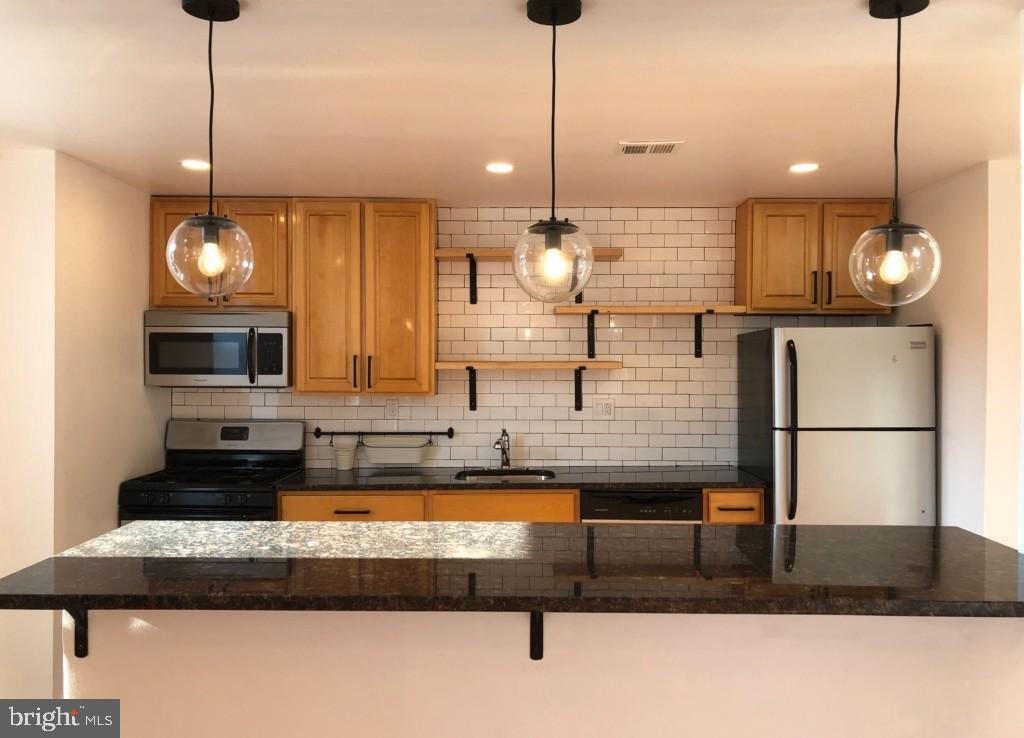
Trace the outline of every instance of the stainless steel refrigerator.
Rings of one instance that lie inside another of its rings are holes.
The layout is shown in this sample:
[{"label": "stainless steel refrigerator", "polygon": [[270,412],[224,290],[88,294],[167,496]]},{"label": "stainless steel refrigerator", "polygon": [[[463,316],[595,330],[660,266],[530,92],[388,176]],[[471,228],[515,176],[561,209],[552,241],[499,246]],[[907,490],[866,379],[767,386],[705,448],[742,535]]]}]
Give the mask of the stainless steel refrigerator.
[{"label": "stainless steel refrigerator", "polygon": [[739,466],[772,483],[776,524],[932,525],[936,522],[936,422],[934,330],[930,327],[778,328],[741,334],[738,341],[739,421]]}]

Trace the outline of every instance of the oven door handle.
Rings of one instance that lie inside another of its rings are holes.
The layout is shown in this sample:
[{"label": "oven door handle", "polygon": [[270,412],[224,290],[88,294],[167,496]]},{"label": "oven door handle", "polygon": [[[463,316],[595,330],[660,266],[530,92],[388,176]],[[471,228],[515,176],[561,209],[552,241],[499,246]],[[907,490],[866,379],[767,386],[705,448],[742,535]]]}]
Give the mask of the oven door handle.
[{"label": "oven door handle", "polygon": [[248,378],[250,384],[255,384],[257,378],[256,355],[256,332],[255,328],[249,328],[247,338],[247,350]]}]

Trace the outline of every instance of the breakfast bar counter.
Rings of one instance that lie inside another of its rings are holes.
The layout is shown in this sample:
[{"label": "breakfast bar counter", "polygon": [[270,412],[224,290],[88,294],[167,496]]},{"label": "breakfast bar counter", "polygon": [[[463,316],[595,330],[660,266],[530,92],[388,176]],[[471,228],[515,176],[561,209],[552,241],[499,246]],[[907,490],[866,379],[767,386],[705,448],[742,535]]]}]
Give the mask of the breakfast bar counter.
[{"label": "breakfast bar counter", "polygon": [[[127,736],[222,735],[243,726],[247,735],[420,735],[411,714],[453,736],[473,736],[496,708],[508,719],[486,729],[492,735],[656,735],[672,733],[685,713],[688,729],[707,735],[947,735],[1004,736],[1024,730],[1018,696],[1024,688],[1024,571],[1017,552],[956,528],[826,526],[538,525],[512,523],[348,523],[139,521],[0,580],[0,609],[63,609],[67,697],[120,697]],[[245,700],[256,706],[272,700],[281,710],[238,714],[221,708]],[[627,704],[621,715],[587,710],[594,700]],[[168,707],[157,722],[151,715],[156,697]],[[858,704],[873,703],[866,712],[849,700],[855,684]],[[849,719],[821,722],[840,712]]]}]

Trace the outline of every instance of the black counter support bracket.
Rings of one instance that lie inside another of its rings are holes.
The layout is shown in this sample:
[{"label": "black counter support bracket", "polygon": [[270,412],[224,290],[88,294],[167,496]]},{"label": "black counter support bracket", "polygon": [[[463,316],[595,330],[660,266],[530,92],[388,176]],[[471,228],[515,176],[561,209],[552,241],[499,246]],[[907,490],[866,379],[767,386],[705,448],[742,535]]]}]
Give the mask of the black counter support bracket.
[{"label": "black counter support bracket", "polygon": [[530,611],[530,659],[536,661],[542,660],[544,653],[544,613],[541,611]]},{"label": "black counter support bracket", "polygon": [[470,304],[478,304],[478,287],[477,262],[474,253],[471,252],[466,254],[469,264],[469,300]]},{"label": "black counter support bracket", "polygon": [[477,411],[477,371],[475,367],[471,366],[467,366],[466,368],[468,376],[469,411]]},{"label": "black counter support bracket", "polygon": [[88,610],[76,608],[67,610],[68,614],[74,619],[74,653],[77,658],[84,658],[88,656],[89,649],[88,642]]},{"label": "black counter support bracket", "polygon": [[582,377],[582,372],[587,368],[584,366],[579,366],[574,371],[575,411],[583,411],[583,400]]},{"label": "black counter support bracket", "polygon": [[593,308],[587,315],[587,348],[588,358],[592,359],[596,358],[596,336],[595,319],[599,311]]}]

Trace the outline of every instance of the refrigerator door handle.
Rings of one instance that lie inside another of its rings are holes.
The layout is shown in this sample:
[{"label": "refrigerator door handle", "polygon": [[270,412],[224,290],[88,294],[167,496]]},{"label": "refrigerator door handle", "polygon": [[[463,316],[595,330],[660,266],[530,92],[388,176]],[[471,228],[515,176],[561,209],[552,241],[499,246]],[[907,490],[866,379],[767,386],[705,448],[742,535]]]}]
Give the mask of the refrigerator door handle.
[{"label": "refrigerator door handle", "polygon": [[788,494],[788,505],[787,516],[790,521],[796,517],[798,501],[798,385],[798,367],[796,346],[794,340],[788,340],[786,344],[789,374],[789,410],[790,456],[790,480]]}]

